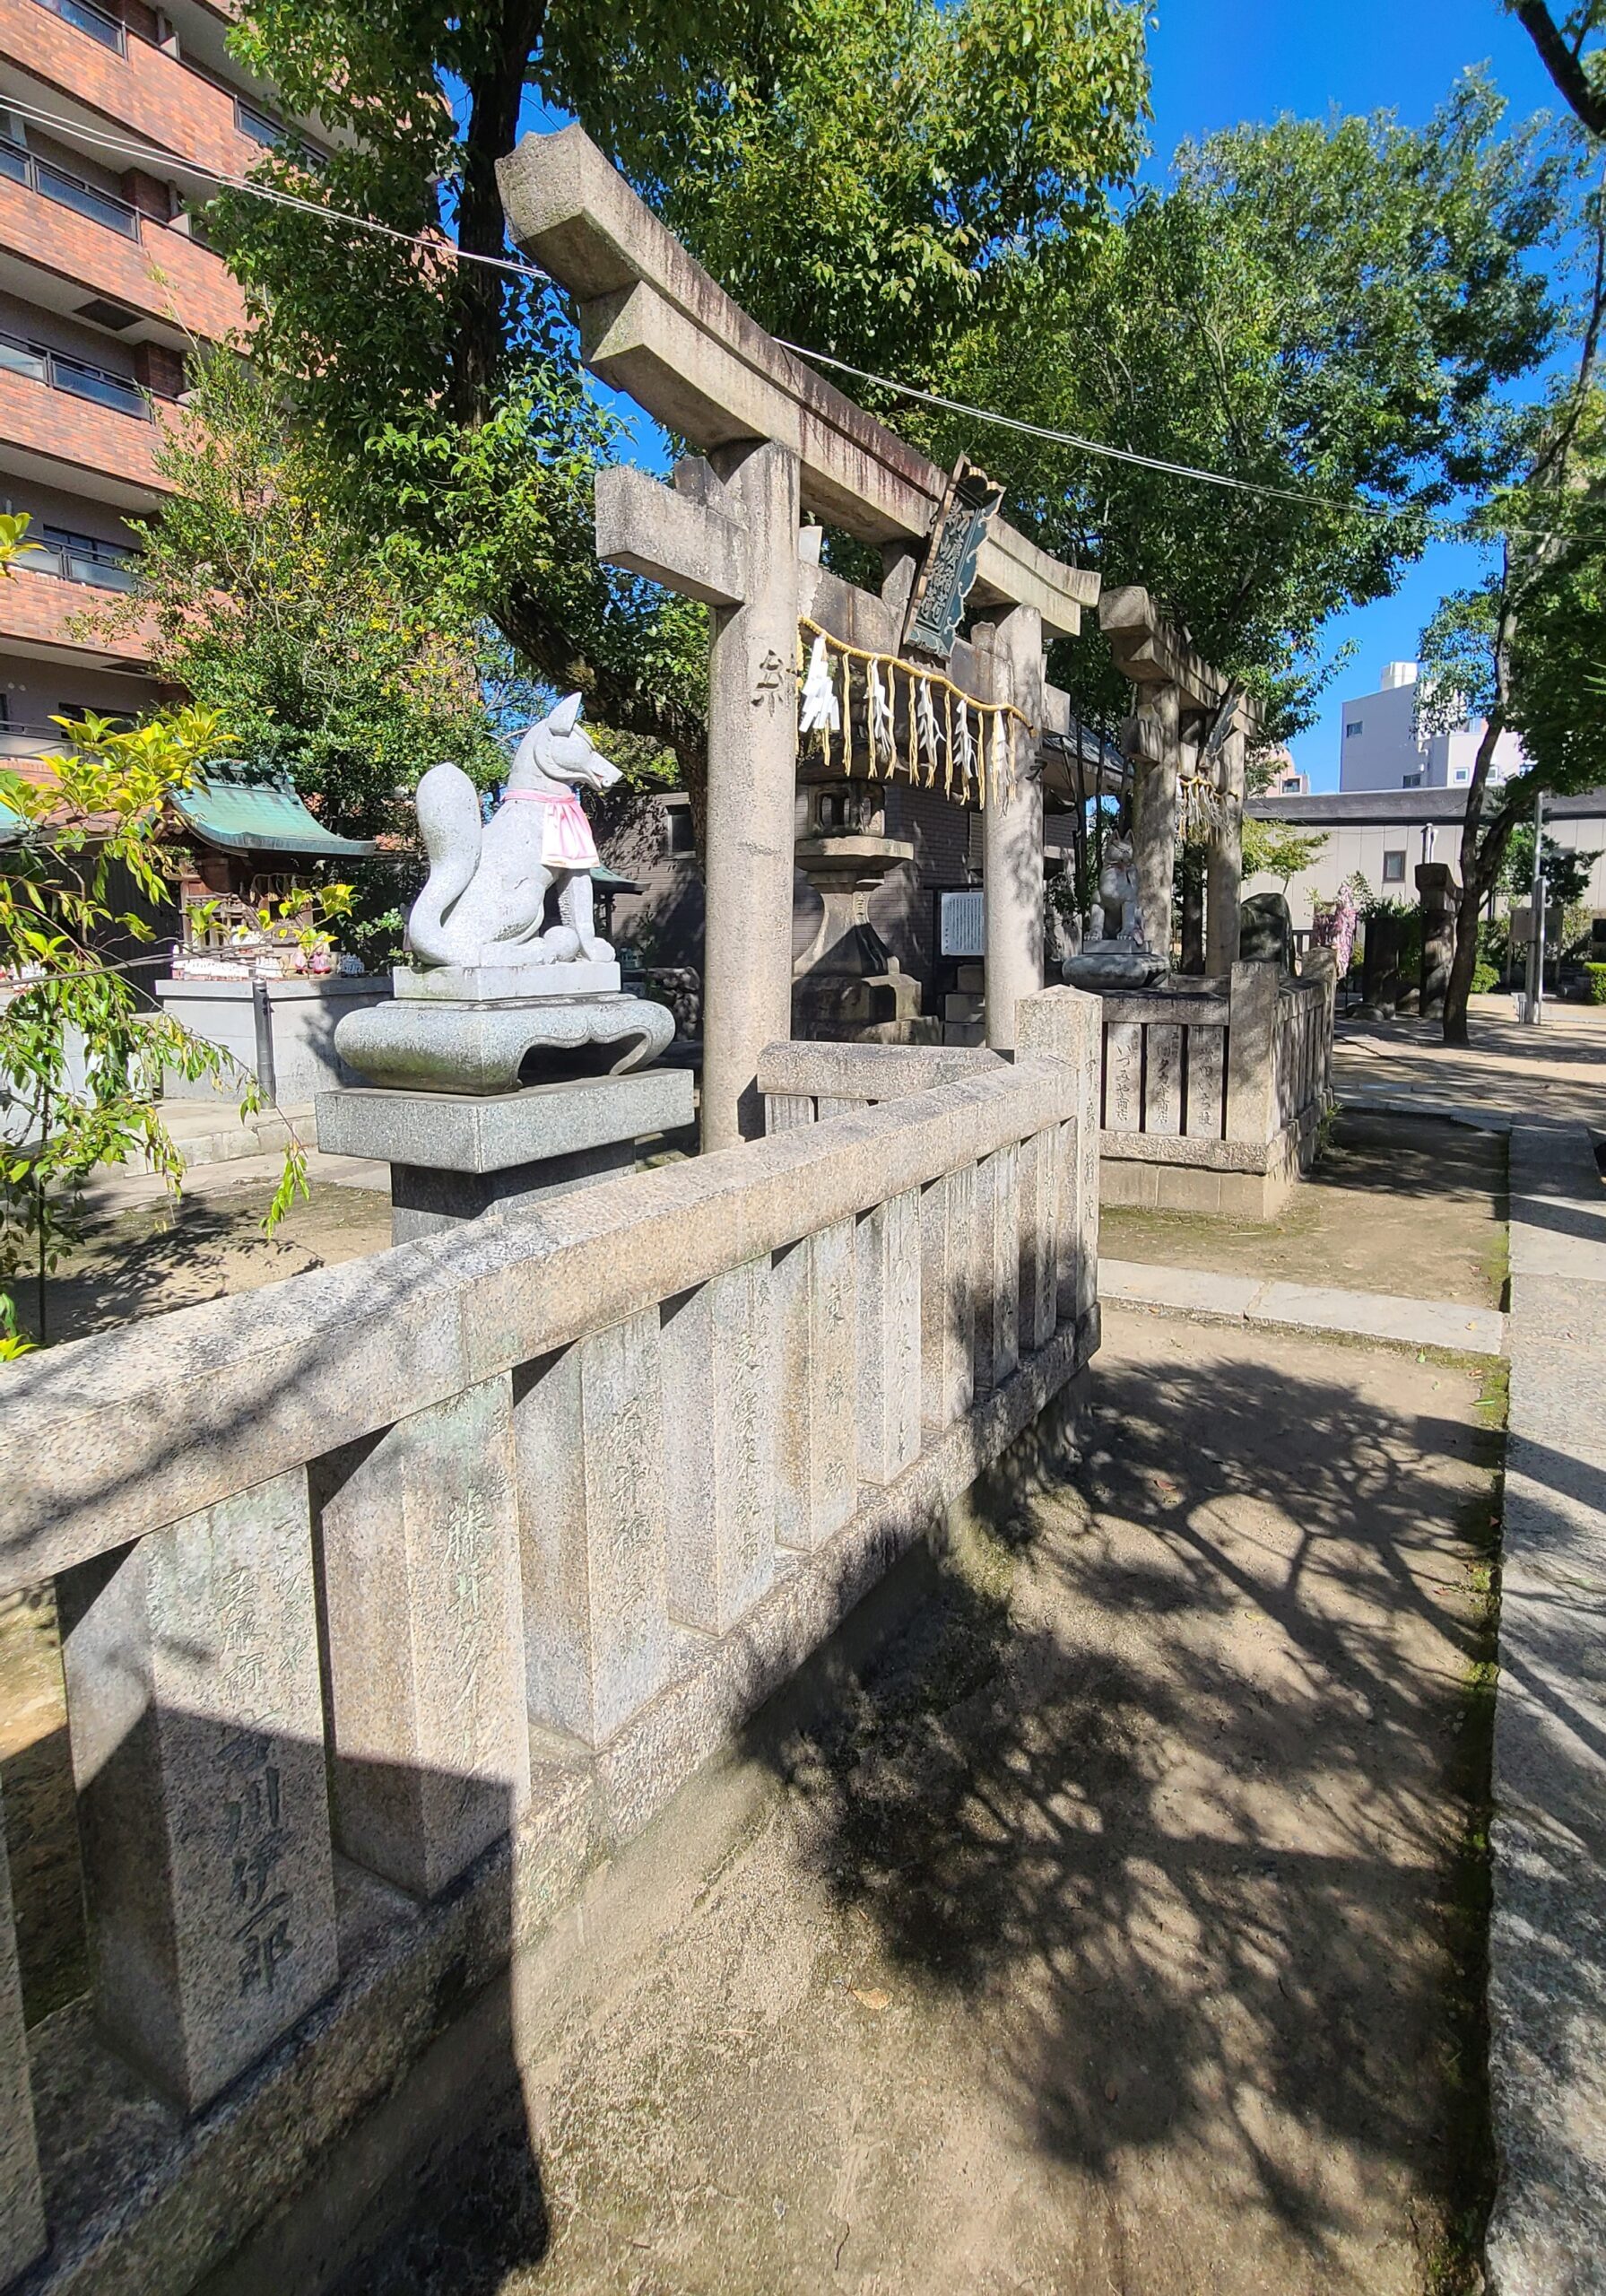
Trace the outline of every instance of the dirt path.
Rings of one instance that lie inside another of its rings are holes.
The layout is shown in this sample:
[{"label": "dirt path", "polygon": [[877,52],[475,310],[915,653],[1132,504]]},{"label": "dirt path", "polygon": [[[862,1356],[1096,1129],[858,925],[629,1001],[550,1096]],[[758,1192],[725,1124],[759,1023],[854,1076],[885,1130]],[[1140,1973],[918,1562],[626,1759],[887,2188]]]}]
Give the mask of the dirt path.
[{"label": "dirt path", "polygon": [[1072,1480],[1002,1503],[967,1542],[905,1636],[844,1697],[830,1731],[789,1746],[784,1780],[749,1766],[741,1827],[694,1831],[674,1809],[588,1893],[583,1921],[591,2000],[544,2042],[534,2076],[544,2192],[499,2248],[490,2228],[511,2185],[504,2161],[364,2288],[431,2296],[694,2296],[839,2289],[864,2296],[1105,2296],[1384,2295],[1462,2287],[1449,2227],[1481,2174],[1477,1966],[1463,1834],[1487,1742],[1470,1681],[1480,1657],[1495,1441],[1470,1374],[1348,1348],[1290,1343],[1115,1311],[1095,1370],[1095,1411]]},{"label": "dirt path", "polygon": [[1506,1142],[1503,1136],[1435,1119],[1346,1109],[1334,1122],[1326,1152],[1272,1222],[1257,1222],[1106,1206],[1101,1213],[1101,1252],[1109,1259],[1239,1273],[1344,1290],[1501,1307],[1505,1283]]}]

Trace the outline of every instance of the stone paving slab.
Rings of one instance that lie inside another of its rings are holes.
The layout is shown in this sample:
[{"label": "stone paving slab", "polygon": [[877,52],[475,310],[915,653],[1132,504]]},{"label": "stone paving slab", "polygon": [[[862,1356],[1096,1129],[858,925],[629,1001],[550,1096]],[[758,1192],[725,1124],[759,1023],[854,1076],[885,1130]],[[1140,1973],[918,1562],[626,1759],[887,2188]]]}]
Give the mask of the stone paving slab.
[{"label": "stone paving slab", "polygon": [[1284,1283],[1210,1271],[1101,1259],[1099,1275],[1101,1294],[1106,1300],[1286,1327],[1376,1339],[1389,1344],[1493,1356],[1505,1352],[1505,1318],[1497,1311],[1466,1305]]},{"label": "stone paving slab", "polygon": [[1501,2174],[1487,2246],[1493,2296],[1593,2296],[1606,2290],[1606,1196],[1587,1133],[1518,1123],[1511,1136],[1512,1372],[1494,1752],[1489,1998],[1491,2106]]}]

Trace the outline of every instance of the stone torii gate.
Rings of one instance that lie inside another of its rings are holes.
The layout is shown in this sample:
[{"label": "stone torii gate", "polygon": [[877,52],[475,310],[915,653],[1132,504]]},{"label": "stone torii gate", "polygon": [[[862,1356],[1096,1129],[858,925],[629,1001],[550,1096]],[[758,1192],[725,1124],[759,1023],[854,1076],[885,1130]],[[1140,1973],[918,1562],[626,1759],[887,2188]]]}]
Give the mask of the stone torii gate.
[{"label": "stone torii gate", "polygon": [[[576,298],[586,365],[699,451],[676,466],[670,487],[627,466],[601,473],[596,492],[597,554],[711,607],[702,1122],[704,1148],[725,1147],[762,1129],[756,1067],[765,1045],[789,1038],[797,715],[794,671],[800,612],[832,586],[799,556],[799,527],[804,514],[881,548],[887,574],[881,601],[889,621],[896,620],[944,494],[947,475],[783,348],[714,283],[576,125],[549,135],[525,137],[498,171],[515,241]],[[970,604],[994,618],[976,633],[969,661],[985,701],[1014,705],[1016,802],[985,808],[984,870],[988,1044],[1012,1050],[1016,1000],[1042,987],[1043,817],[1033,731],[1068,713],[1043,680],[1044,631],[1077,635],[1082,608],[1098,602],[1098,576],[1059,562],[996,517],[981,548]]]},{"label": "stone torii gate", "polygon": [[1215,977],[1228,974],[1237,956],[1242,872],[1242,809],[1246,786],[1246,748],[1256,721],[1250,705],[1167,623],[1145,588],[1130,585],[1103,591],[1098,617],[1117,667],[1134,688],[1135,712],[1124,729],[1123,747],[1133,764],[1133,830],[1139,904],[1153,947],[1168,948],[1180,782],[1183,771],[1204,771],[1201,741],[1184,739],[1184,716],[1203,714],[1214,723],[1214,753],[1206,774],[1221,801],[1220,821],[1208,840],[1206,874],[1205,972]]}]

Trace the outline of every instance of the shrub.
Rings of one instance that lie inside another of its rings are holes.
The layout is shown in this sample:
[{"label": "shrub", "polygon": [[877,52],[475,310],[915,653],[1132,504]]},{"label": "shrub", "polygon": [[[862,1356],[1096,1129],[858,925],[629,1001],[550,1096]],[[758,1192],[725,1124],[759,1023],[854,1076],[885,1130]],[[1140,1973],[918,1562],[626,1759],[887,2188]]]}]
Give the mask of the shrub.
[{"label": "shrub", "polygon": [[1584,970],[1586,982],[1585,1000],[1589,1004],[1606,1006],[1606,963],[1586,963]]}]

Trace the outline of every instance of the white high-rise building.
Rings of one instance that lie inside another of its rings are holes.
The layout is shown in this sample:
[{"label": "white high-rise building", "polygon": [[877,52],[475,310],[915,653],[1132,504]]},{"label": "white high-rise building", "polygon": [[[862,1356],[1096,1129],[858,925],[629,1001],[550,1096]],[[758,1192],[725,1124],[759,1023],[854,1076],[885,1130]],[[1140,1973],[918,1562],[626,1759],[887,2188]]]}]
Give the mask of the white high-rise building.
[{"label": "white high-rise building", "polygon": [[[1445,732],[1419,731],[1416,716],[1419,695],[1419,664],[1396,661],[1385,665],[1378,691],[1345,700],[1342,708],[1340,790],[1374,793],[1392,789],[1464,786],[1469,782],[1486,721],[1470,718]],[[1508,733],[1499,736],[1490,777],[1498,783],[1524,770],[1527,762],[1517,735]]]}]

